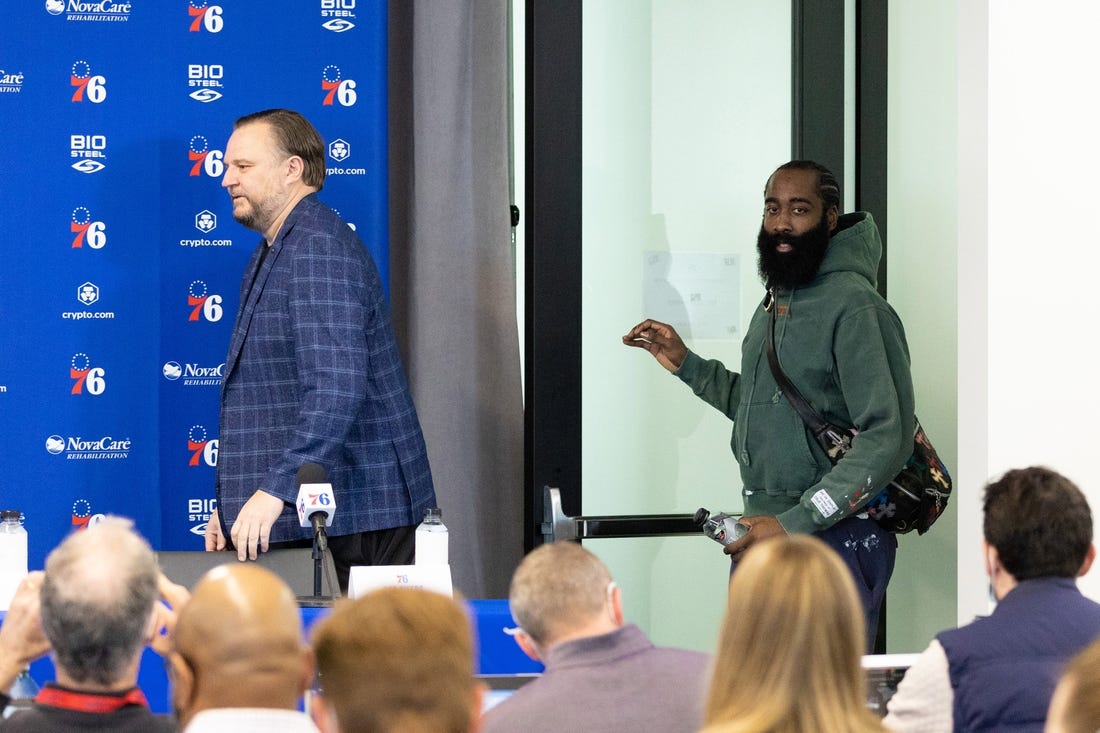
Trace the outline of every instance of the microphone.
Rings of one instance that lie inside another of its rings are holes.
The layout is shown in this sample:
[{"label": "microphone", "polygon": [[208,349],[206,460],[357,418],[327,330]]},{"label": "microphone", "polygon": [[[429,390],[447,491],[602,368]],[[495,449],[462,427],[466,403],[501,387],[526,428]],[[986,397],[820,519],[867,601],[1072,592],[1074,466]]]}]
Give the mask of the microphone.
[{"label": "microphone", "polygon": [[299,488],[296,505],[300,527],[312,527],[315,537],[322,552],[327,549],[327,539],[324,527],[331,526],[336,506],[336,500],[331,484],[326,481],[324,469],[316,463],[304,463],[296,472],[296,482]]}]

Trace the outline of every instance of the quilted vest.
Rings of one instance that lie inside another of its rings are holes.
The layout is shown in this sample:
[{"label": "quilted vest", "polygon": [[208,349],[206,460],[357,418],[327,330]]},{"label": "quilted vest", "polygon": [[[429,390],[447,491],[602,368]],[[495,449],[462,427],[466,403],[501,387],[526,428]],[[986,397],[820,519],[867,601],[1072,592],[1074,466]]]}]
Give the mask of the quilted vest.
[{"label": "quilted vest", "polygon": [[946,653],[954,696],[953,718],[955,731],[1042,732],[1051,696],[1066,661],[1100,634],[1100,605],[1084,597],[1072,578],[1046,577],[1022,581],[1000,601],[992,614],[965,626],[943,632],[937,636]]}]

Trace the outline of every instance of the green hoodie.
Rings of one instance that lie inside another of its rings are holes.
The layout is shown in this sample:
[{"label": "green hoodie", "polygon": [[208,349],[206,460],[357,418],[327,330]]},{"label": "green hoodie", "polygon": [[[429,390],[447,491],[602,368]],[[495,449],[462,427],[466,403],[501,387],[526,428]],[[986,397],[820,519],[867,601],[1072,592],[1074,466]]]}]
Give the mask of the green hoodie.
[{"label": "green hoodie", "polygon": [[761,306],[754,313],[742,345],[741,374],[733,373],[717,360],[705,360],[689,351],[676,374],[701,398],[734,420],[731,445],[742,475],[745,516],[774,515],[788,532],[817,532],[857,512],[898,473],[912,452],[915,421],[909,354],[903,327],[895,311],[876,291],[876,276],[883,245],[870,213],[858,212],[841,216],[816,277],[802,288],[777,292],[776,351],[784,371],[801,393],[829,422],[858,430],[849,453],[834,467],[776,384],[767,361],[767,333],[771,317]]}]

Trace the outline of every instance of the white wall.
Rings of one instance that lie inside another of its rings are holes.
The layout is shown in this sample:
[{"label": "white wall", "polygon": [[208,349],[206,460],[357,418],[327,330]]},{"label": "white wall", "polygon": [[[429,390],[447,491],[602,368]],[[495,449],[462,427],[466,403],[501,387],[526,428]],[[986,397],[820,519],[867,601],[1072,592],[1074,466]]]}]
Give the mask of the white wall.
[{"label": "white wall", "polygon": [[[1100,307],[1094,293],[1100,248],[1091,220],[1097,208],[1092,196],[1100,155],[1095,143],[1095,71],[1098,65],[1095,29],[1100,26],[1100,4],[1087,0],[1038,3],[1021,0],[974,1],[960,4],[960,49],[972,48],[979,64],[960,75],[960,275],[960,338],[972,311],[986,317],[966,329],[967,336],[987,346],[987,359],[960,360],[960,385],[985,386],[985,399],[960,400],[960,435],[988,435],[985,448],[963,456],[971,492],[977,493],[986,479],[1014,467],[1044,463],[1073,479],[1088,494],[1094,515],[1100,506],[1100,488],[1095,463],[1098,428],[1091,416],[1100,406],[1100,397],[1091,384]],[[984,578],[978,558],[969,558],[965,548],[976,548],[982,533],[972,496],[969,520],[960,522],[959,622],[985,611]],[[1084,592],[1100,599],[1100,573],[1094,572],[1080,582]],[[980,64],[980,49],[987,45],[987,64]],[[979,152],[967,148],[984,145],[986,167]]]}]

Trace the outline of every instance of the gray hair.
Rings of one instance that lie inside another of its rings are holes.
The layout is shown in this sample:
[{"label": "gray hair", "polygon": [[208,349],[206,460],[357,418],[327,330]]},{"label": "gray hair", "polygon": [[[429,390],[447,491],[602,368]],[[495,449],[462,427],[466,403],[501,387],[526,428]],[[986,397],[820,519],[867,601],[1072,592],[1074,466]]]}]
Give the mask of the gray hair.
[{"label": "gray hair", "polygon": [[87,529],[70,535],[47,558],[43,584],[40,591],[42,626],[52,646],[56,664],[77,682],[105,685],[115,685],[143,648],[154,605],[158,597],[158,563],[150,546],[133,528],[129,519],[109,517]]},{"label": "gray hair", "polygon": [[589,622],[605,608],[611,576],[609,571],[599,558],[576,543],[563,541],[541,545],[527,555],[517,568],[511,583],[509,600],[512,613],[516,621],[526,634],[538,644],[548,644],[564,634]]}]

